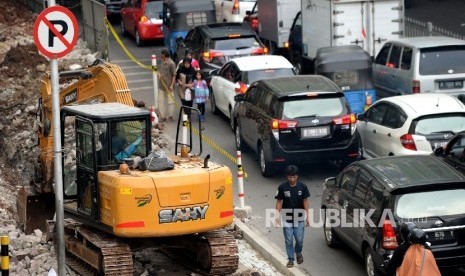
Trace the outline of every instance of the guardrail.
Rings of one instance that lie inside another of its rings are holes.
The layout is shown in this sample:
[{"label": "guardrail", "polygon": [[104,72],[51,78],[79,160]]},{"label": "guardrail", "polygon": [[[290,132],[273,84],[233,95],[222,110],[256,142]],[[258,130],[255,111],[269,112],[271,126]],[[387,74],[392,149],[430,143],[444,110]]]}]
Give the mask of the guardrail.
[{"label": "guardrail", "polygon": [[465,40],[465,35],[456,33],[448,30],[434,25],[430,22],[426,22],[407,17],[405,19],[405,37],[428,36],[445,36],[452,37],[460,39]]}]

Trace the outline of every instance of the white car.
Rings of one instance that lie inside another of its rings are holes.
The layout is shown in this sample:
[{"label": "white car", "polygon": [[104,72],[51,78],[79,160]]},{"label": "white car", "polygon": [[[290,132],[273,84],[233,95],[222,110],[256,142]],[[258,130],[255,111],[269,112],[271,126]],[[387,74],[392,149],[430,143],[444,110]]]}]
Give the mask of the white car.
[{"label": "white car", "polygon": [[236,94],[245,92],[250,84],[258,80],[274,77],[291,76],[295,75],[292,64],[284,57],[276,55],[263,55],[259,56],[250,56],[235,58],[226,63],[218,70],[213,70],[210,85],[211,89],[210,98],[210,103],[213,114],[224,113],[230,120],[233,129],[232,111],[235,104],[234,97]]},{"label": "white car", "polygon": [[358,115],[357,128],[362,141],[361,153],[364,158],[371,158],[402,155],[430,154],[438,147],[444,147],[454,134],[465,129],[465,105],[455,97],[440,93],[425,93],[384,98],[378,101],[364,113]]},{"label": "white car", "polygon": [[246,15],[246,11],[252,11],[253,7],[257,0],[214,0],[214,3],[216,12],[216,16],[217,22],[243,22],[243,20]]}]

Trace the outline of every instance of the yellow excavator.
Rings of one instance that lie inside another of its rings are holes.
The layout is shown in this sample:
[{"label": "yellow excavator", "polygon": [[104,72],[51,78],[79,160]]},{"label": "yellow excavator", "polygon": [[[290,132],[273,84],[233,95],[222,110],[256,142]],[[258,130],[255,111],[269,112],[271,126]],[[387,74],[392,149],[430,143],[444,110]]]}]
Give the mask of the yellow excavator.
[{"label": "yellow excavator", "polygon": [[[175,154],[167,158],[160,154],[156,156],[152,153],[151,132],[151,115],[149,111],[134,106],[132,97],[124,75],[119,66],[99,60],[84,71],[60,72],[60,79],[72,77],[79,79],[60,92],[61,114],[61,137],[63,148],[63,184],[65,217],[73,219],[74,223],[65,223],[65,241],[67,253],[84,262],[98,273],[108,275],[132,275],[133,269],[131,242],[135,240],[163,242],[165,246],[182,247],[196,254],[195,258],[204,271],[216,275],[232,273],[238,268],[238,249],[233,235],[222,229],[233,222],[233,199],[232,174],[227,166],[209,161],[209,156],[201,158],[201,138],[199,153],[192,153],[192,138],[188,144],[178,141],[180,120],[176,137]],[[24,187],[19,191],[17,208],[20,219],[27,233],[36,228],[44,229],[46,215],[50,220],[54,214],[52,114],[50,77],[47,73],[42,81],[41,94],[38,111],[40,156],[34,162],[36,174],[29,187]],[[147,170],[152,165],[164,170]]]}]

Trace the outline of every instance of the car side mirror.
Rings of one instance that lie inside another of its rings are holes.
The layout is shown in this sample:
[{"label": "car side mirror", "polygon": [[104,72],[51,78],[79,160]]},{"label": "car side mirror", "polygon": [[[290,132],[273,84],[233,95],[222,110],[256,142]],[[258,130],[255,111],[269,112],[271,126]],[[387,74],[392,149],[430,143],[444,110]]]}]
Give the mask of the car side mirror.
[{"label": "car side mirror", "polygon": [[440,157],[444,155],[444,148],[442,147],[437,147],[439,148],[435,148],[434,153],[435,156]]},{"label": "car side mirror", "polygon": [[324,187],[325,188],[332,188],[336,187],[336,178],[334,177],[330,177],[326,179],[325,178]]},{"label": "car side mirror", "polygon": [[237,102],[241,102],[245,100],[245,95],[243,94],[238,94],[234,96],[234,101]]},{"label": "car side mirror", "polygon": [[357,120],[361,121],[365,121],[366,119],[366,117],[365,113],[359,113],[361,114],[357,114]]},{"label": "car side mirror", "polygon": [[246,15],[251,15],[253,13],[249,10],[247,10],[246,13]]}]

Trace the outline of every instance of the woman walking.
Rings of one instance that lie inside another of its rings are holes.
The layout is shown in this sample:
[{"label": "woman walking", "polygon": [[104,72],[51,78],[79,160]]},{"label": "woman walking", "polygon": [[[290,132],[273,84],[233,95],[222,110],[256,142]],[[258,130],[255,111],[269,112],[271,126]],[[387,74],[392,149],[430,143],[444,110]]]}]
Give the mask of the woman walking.
[{"label": "woman walking", "polygon": [[206,81],[204,80],[200,71],[196,71],[196,78],[193,83],[192,86],[194,90],[194,94],[195,96],[194,100],[197,105],[197,107],[201,113],[200,118],[200,119],[203,123],[205,120],[205,104],[208,99],[209,95],[209,90]]}]

